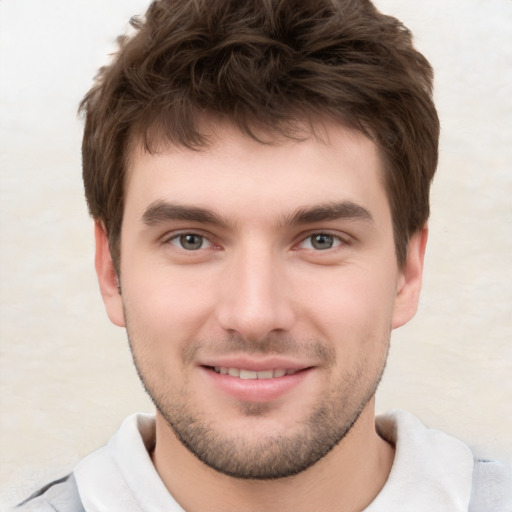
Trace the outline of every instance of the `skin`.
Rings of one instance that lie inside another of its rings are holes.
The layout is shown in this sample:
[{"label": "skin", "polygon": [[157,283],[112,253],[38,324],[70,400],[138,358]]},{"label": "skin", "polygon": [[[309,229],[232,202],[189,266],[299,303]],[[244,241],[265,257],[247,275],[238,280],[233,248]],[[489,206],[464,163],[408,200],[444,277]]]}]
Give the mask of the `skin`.
[{"label": "skin", "polygon": [[[323,123],[321,139],[311,136],[302,142],[283,140],[265,146],[226,126],[216,126],[213,146],[201,152],[173,147],[152,155],[134,146],[129,162],[124,215],[121,236],[120,291],[102,224],[96,223],[96,269],[108,315],[115,324],[127,328],[136,367],[157,408],[155,449],[152,456],[156,469],[174,497],[185,510],[260,511],[272,509],[300,511],[361,510],[372,501],[384,485],[392,465],[394,449],[375,432],[374,394],[385,364],[391,330],[407,322],[416,313],[427,233],[426,227],[411,238],[404,268],[397,266],[390,209],[383,184],[382,163],[376,145],[363,135],[335,124]],[[221,366],[293,366],[301,370],[284,390],[260,389],[233,377],[242,387],[233,391],[233,381],[220,378],[209,366],[217,363]],[[242,470],[251,472],[247,480],[228,476]]]}]

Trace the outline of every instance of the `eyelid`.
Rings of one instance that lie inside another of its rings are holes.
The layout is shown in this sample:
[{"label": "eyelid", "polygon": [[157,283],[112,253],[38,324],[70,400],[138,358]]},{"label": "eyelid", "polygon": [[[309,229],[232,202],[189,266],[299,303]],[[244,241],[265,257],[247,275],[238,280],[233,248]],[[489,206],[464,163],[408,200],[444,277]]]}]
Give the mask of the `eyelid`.
[{"label": "eyelid", "polygon": [[334,250],[341,246],[345,246],[350,244],[351,238],[349,235],[335,231],[330,230],[324,229],[326,230],[319,229],[315,230],[312,230],[306,233],[302,233],[298,241],[294,246],[299,248],[302,244],[315,235],[325,235],[330,236],[340,242],[333,247],[322,251],[317,249],[311,248],[307,248],[307,250],[312,250],[316,252],[326,252]]},{"label": "eyelid", "polygon": [[[297,242],[292,245],[296,248],[313,236],[321,234],[331,236],[340,242],[332,249],[326,249],[325,252],[334,250],[341,245],[348,245],[352,242],[352,237],[345,233],[341,233],[338,231],[334,231],[327,229],[313,229],[309,231],[301,233],[297,238]],[[167,244],[183,235],[193,235],[200,236],[208,242],[209,246],[201,249],[220,248],[219,244],[215,242],[211,233],[204,232],[200,229],[181,229],[172,232],[168,232],[160,238],[160,243]],[[310,250],[315,250],[315,252],[321,252],[316,249],[307,249]]]},{"label": "eyelid", "polygon": [[[217,244],[212,240],[212,234],[206,233],[199,229],[182,229],[166,233],[160,239],[160,243],[164,244],[170,244],[179,249],[185,251],[186,249],[178,247],[178,245],[172,244],[170,243],[174,240],[179,239],[179,237],[186,235],[192,235],[200,237],[210,244],[206,247],[202,247],[196,251],[207,249],[216,248]],[[188,252],[195,252],[193,251],[187,251]]]}]

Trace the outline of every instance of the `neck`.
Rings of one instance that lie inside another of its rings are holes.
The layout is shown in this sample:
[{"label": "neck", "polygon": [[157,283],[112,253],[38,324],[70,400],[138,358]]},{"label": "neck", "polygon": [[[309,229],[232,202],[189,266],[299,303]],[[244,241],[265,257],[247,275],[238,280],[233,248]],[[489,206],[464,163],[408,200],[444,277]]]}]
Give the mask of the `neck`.
[{"label": "neck", "polygon": [[153,459],[156,468],[165,485],[181,507],[190,512],[201,512],[210,510],[233,512],[241,510],[256,512],[279,509],[284,512],[334,511],[342,509],[348,512],[361,511],[372,502],[384,485],[391,469],[395,449],[377,435],[375,428],[374,403],[372,399],[367,405],[346,437],[324,458],[300,474],[285,478],[261,481],[236,479],[217,472],[204,465],[181,444],[163,418],[157,412],[156,431],[156,443]]}]

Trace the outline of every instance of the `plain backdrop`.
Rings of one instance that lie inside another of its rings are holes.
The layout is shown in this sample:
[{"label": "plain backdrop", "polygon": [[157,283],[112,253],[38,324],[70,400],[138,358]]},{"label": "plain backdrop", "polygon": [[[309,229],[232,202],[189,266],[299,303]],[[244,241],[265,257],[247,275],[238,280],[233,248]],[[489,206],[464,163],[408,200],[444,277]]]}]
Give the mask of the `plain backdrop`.
[{"label": "plain backdrop", "polygon": [[[146,0],[0,0],[0,52],[1,278],[0,457],[1,507],[7,508],[49,480],[67,474],[79,459],[105,442],[127,414],[152,408],[137,379],[123,331],[108,324],[94,276],[92,224],[83,201],[80,155],[82,122],[76,118],[77,104],[91,84],[95,72],[115,48],[115,37],[126,30],[129,17],[146,9]],[[439,428],[464,440],[481,456],[505,459],[512,458],[512,166],[512,2],[508,0],[377,0],[380,9],[401,19],[414,32],[416,43],[436,69],[436,99],[442,123],[440,164],[432,193],[432,215],[423,294],[417,318],[394,333],[388,367],[378,395],[378,410],[401,407],[414,412],[428,426]]]}]

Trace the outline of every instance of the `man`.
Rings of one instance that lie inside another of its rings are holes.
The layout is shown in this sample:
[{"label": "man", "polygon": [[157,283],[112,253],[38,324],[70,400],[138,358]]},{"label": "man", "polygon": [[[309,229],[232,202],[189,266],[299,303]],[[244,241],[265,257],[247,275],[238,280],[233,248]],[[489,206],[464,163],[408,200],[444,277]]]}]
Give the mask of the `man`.
[{"label": "man", "polygon": [[144,21],[135,20],[136,35],[123,41],[116,60],[103,71],[81,105],[86,119],[83,147],[84,182],[89,209],[95,221],[97,274],[107,313],[114,324],[126,327],[136,369],[157,410],[155,416],[130,416],[107,446],[80,462],[71,476],[48,486],[21,506],[22,510],[292,511],[510,510],[510,467],[475,461],[469,449],[457,440],[423,427],[412,415],[398,411],[375,419],[374,396],[385,365],[391,331],[414,316],[420,290],[429,211],[428,190],[437,165],[438,118],[432,100],[432,71],[427,61],[412,46],[410,33],[397,20],[379,13],[366,1],[164,0],[152,3]]}]

